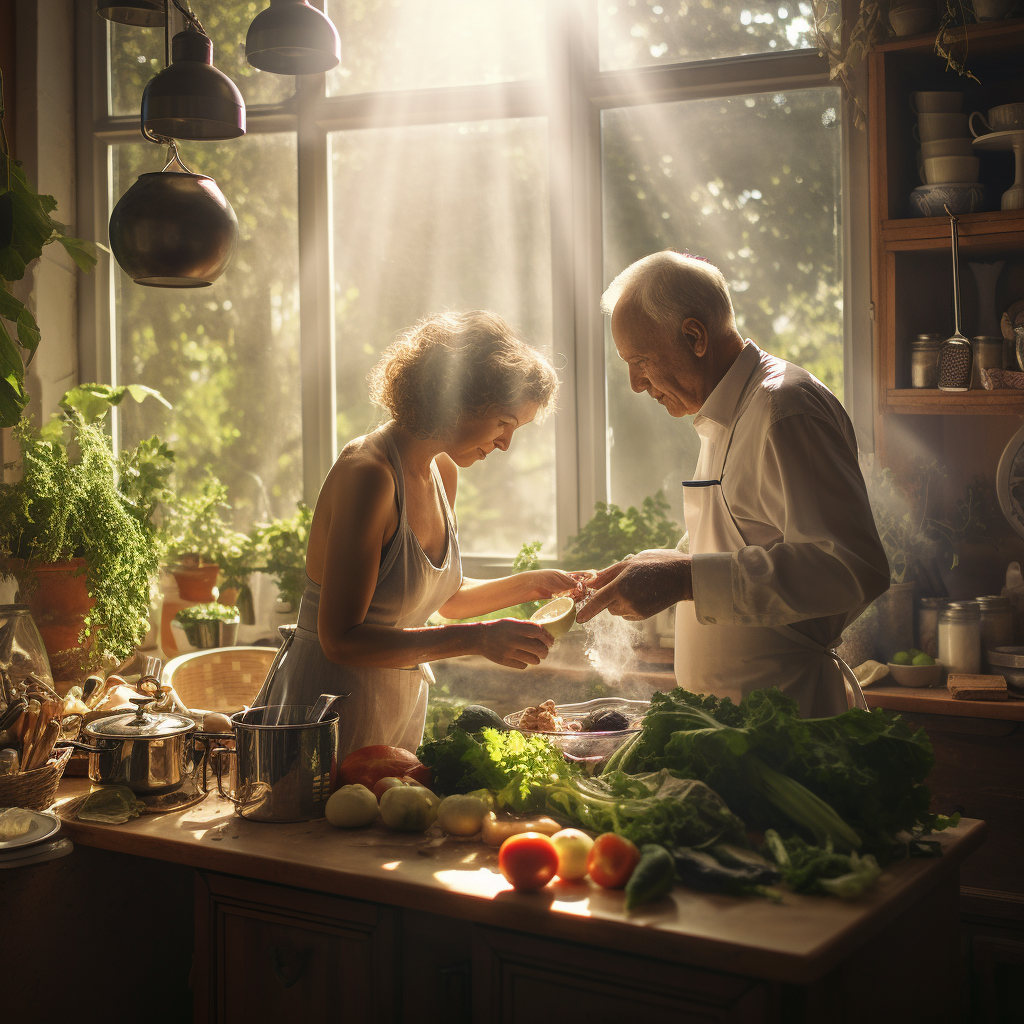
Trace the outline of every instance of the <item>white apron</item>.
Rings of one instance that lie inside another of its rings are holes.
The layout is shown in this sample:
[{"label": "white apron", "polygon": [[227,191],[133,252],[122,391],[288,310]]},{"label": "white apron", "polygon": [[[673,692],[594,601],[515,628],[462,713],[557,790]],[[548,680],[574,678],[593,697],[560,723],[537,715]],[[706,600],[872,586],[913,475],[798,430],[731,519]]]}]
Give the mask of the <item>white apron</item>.
[{"label": "white apron", "polygon": [[[738,702],[754,690],[774,686],[799,703],[802,718],[830,717],[854,707],[868,708],[852,670],[836,653],[841,636],[824,646],[788,625],[773,627],[702,623],[697,619],[693,601],[679,601],[676,610],[674,670],[678,684],[688,690]],[[713,448],[699,464],[710,468],[709,479],[684,482],[684,507],[691,554],[734,552],[747,545],[725,499],[721,482],[726,458],[735,429],[735,421],[718,454],[711,439],[702,437],[702,444]]]}]

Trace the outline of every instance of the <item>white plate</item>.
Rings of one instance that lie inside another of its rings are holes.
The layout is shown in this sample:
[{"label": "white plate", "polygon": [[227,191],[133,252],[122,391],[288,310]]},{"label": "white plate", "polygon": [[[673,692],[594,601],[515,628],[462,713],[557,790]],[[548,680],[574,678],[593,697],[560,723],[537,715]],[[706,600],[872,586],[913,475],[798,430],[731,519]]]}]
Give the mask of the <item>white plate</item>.
[{"label": "white plate", "polygon": [[55,814],[32,811],[28,811],[33,817],[33,822],[28,832],[22,835],[6,841],[0,841],[0,851],[10,850],[17,847],[26,846],[51,838],[59,831],[61,823]]}]

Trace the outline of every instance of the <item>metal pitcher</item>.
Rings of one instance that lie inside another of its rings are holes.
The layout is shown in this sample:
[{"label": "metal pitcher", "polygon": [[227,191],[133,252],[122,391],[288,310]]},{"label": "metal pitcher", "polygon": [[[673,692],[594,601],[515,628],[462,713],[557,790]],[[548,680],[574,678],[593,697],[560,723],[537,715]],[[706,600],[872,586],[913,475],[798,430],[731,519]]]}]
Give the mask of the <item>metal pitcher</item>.
[{"label": "metal pitcher", "polygon": [[[285,822],[303,821],[323,817],[327,801],[334,787],[338,770],[339,714],[331,711],[319,722],[309,720],[312,709],[305,705],[272,705],[244,710],[230,716],[234,730],[235,750],[222,747],[211,751],[211,760],[217,767],[218,789],[222,796],[231,800],[242,817],[258,821]],[[235,755],[237,780],[234,796],[224,791],[221,767],[226,759],[214,755]]]}]

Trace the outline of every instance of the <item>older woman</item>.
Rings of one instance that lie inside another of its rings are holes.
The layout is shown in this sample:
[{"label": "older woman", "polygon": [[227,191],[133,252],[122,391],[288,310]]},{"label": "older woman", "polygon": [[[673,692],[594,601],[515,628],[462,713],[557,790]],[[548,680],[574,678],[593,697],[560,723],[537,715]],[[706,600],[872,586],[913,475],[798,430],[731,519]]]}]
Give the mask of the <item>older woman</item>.
[{"label": "older woman", "polygon": [[421,740],[427,699],[428,661],[475,653],[504,666],[522,668],[542,661],[553,639],[539,624],[515,619],[428,626],[425,620],[436,611],[448,618],[466,618],[580,587],[579,577],[554,570],[529,572],[494,580],[471,580],[462,576],[455,513],[458,471],[509,447],[516,430],[548,411],[559,386],[551,364],[517,337],[506,322],[491,312],[438,313],[419,322],[388,348],[370,376],[370,396],[393,417],[380,428],[347,444],[329,473],[316,503],[307,551],[307,580],[292,644],[259,695],[260,704],[312,704],[321,693],[350,693],[343,706],[340,755],[368,744],[390,744],[414,750]]}]

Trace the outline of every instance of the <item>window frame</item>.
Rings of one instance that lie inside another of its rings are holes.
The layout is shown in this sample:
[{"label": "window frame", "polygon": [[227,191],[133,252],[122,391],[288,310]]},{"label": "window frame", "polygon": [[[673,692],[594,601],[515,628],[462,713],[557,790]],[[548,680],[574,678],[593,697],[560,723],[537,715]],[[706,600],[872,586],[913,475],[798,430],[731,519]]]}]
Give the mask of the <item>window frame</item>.
[{"label": "window frame", "polygon": [[[297,78],[294,96],[276,105],[247,106],[247,133],[295,131],[297,140],[303,496],[311,505],[337,455],[334,333],[328,133],[341,130],[510,117],[545,116],[548,122],[552,281],[552,336],[564,361],[559,406],[555,415],[556,533],[559,558],[569,537],[590,518],[595,502],[608,499],[609,457],[607,448],[605,326],[598,302],[603,289],[600,114],[607,108],[745,94],[769,90],[814,88],[830,84],[827,59],[813,48],[605,72],[599,72],[597,10],[592,0],[547,0],[547,80],[327,97],[325,74]],[[842,118],[842,197],[844,277],[844,398],[864,449],[872,449],[870,308],[868,276],[854,258],[868,251],[866,134],[851,128],[851,104],[844,96]],[[107,244],[107,223],[112,205],[108,145],[139,139],[138,117],[107,114],[106,24],[84,0],[76,5],[78,88],[78,230]],[[114,382],[115,312],[111,259],[103,260],[79,288],[79,360],[80,378]],[[463,560],[467,575],[488,576],[507,571],[510,561],[466,554]],[[171,35],[183,26],[172,8]]]}]

